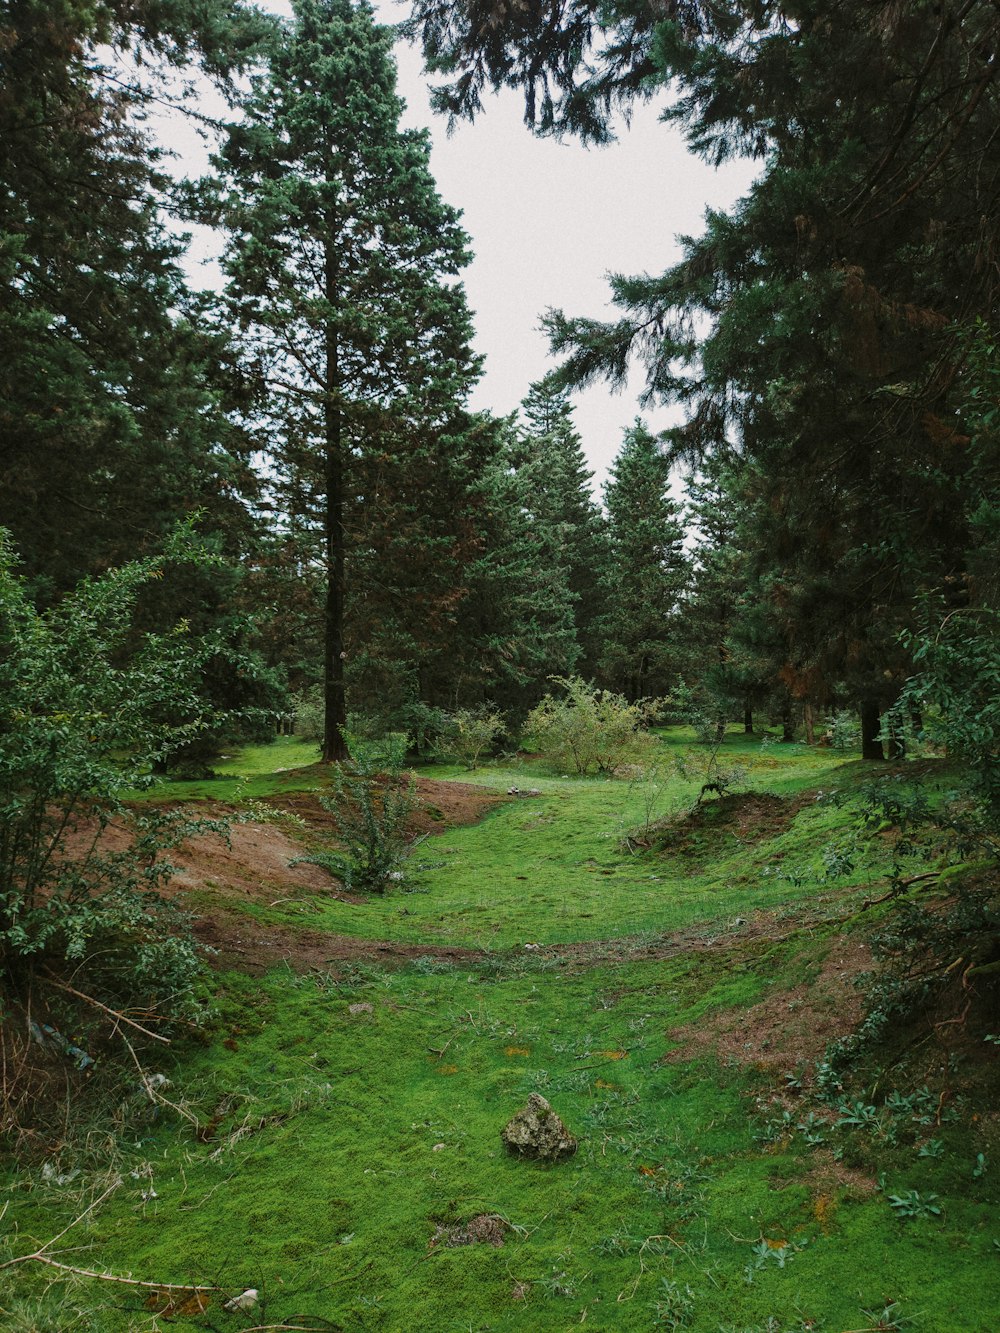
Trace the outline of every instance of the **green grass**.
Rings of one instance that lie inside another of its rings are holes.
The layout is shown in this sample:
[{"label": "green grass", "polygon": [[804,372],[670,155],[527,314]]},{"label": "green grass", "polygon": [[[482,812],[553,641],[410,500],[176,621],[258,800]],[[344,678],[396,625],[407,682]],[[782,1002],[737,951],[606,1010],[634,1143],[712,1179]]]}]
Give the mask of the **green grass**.
[{"label": "green grass", "polygon": [[[848,1330],[875,1326],[862,1312],[896,1302],[924,1333],[986,1333],[996,1327],[996,1165],[977,1176],[970,1107],[929,1128],[905,1110],[869,1129],[823,1127],[824,1144],[811,1146],[797,1126],[806,1109],[794,1106],[790,1128],[771,1104],[775,1075],[701,1056],[668,1062],[673,1029],[764,1002],[813,975],[832,943],[829,926],[798,937],[649,961],[637,950],[655,936],[689,926],[723,938],[735,917],[764,907],[797,921],[843,884],[818,882],[821,850],[847,833],[844,809],[810,801],[783,833],[747,847],[723,829],[704,846],[661,857],[623,853],[617,839],[642,814],[642,795],[626,783],[563,779],[527,765],[452,776],[497,787],[536,786],[543,795],[507,804],[475,827],[452,830],[421,845],[420,889],[356,908],[329,904],[308,926],[426,943],[429,956],[394,972],[373,962],[301,977],[282,967],[258,982],[232,973],[219,980],[220,1024],[209,1042],[150,1054],[151,1068],[170,1076],[169,1094],[210,1130],[200,1138],[168,1107],[153,1112],[136,1089],[115,1144],[121,1187],[56,1245],[61,1261],[151,1280],[221,1285],[227,1296],[255,1286],[262,1301],[253,1312],[179,1315],[161,1324],[180,1333],[276,1325],[403,1333],[413,1330],[649,1330]],[[9,1172],[0,1206],[8,1254],[24,1254],[71,1222],[105,1187],[91,1156],[65,1147],[51,1157],[60,1172],[82,1171],[60,1187],[37,1166]],[[860,768],[827,753],[733,741],[752,767],[751,786],[783,794],[856,782]],[[501,1149],[499,1130],[532,1090],[543,1093],[581,1141],[576,1157],[554,1168],[513,1161]],[[52,1332],[146,1333],[157,1325],[144,1293],[90,1281],[53,1313]],[[30,1264],[0,1274],[0,1310],[55,1302],[52,1271]],[[447,1245],[447,1231],[484,1212],[506,1219],[505,1245]],[[887,1199],[911,1191],[940,1197],[942,1213],[904,1221]],[[440,941],[490,948],[465,968],[435,961],[429,954]],[[591,965],[557,946],[578,940],[608,940],[617,957]],[[668,810],[691,805],[692,782],[673,778],[663,794]],[[246,763],[266,783],[266,755],[253,751]],[[557,947],[527,952],[525,941]]]}]

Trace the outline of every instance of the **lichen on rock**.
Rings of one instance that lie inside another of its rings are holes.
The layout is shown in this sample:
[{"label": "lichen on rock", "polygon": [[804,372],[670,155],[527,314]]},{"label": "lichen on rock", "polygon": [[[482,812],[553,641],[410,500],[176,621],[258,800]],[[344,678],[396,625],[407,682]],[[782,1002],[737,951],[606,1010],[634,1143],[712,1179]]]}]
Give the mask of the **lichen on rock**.
[{"label": "lichen on rock", "polygon": [[556,1162],[564,1160],[576,1153],[578,1143],[546,1099],[536,1093],[531,1093],[524,1107],[514,1115],[501,1132],[501,1138],[508,1152],[517,1157],[539,1161]]}]

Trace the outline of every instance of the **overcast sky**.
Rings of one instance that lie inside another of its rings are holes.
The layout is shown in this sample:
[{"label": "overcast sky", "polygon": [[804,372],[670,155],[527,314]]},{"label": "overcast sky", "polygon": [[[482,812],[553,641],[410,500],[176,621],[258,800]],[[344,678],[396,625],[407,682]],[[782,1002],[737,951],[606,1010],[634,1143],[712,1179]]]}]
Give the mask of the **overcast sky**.
[{"label": "overcast sky", "polygon": [[[447,136],[444,121],[430,112],[418,51],[400,42],[397,47],[400,92],[407,102],[406,125],[430,128],[433,142],[431,165],[442,197],[462,210],[475,257],[464,278],[475,319],[477,348],[486,356],[485,373],[472,404],[502,415],[515,409],[531,385],[554,366],[538,321],[547,307],[561,308],[569,315],[610,318],[606,273],[660,273],[678,257],[677,235],[701,233],[704,209],[726,207],[745,191],[753,177],[751,165],[737,162],[715,171],[689,154],[677,129],[660,123],[655,105],[638,106],[630,127],[621,126],[619,142],[598,150],[533,137],[523,123],[521,98],[512,93],[489,99],[479,119]],[[600,385],[574,396],[576,422],[598,488],[620,445],[622,432],[637,415],[641,376],[635,375],[628,391],[615,395]],[[374,5],[380,22],[399,22],[409,6],[389,1]],[[663,409],[643,414],[655,430],[678,418]],[[281,0],[263,0],[263,7],[287,15],[291,6]]]}]

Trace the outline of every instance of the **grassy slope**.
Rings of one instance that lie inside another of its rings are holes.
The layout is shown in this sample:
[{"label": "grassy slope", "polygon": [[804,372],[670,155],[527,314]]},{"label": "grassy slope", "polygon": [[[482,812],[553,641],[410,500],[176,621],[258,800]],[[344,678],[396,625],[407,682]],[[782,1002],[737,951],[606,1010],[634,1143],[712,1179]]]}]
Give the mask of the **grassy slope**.
[{"label": "grassy slope", "polygon": [[[356,934],[490,947],[485,961],[466,971],[423,960],[398,973],[358,966],[336,977],[277,970],[262,983],[230,975],[220,996],[224,1023],[209,1046],[173,1055],[160,1066],[213,1133],[201,1143],[173,1116],[156,1117],[119,1149],[123,1187],[60,1245],[84,1246],[65,1259],[155,1279],[257,1287],[263,1303],[250,1314],[179,1315],[163,1328],[223,1330],[292,1323],[349,1330],[591,1329],[859,1329],[874,1326],[861,1312],[896,1300],[927,1330],[983,1332],[996,1328],[995,1186],[988,1171],[975,1179],[967,1112],[933,1131],[906,1121],[896,1146],[873,1140],[874,1131],[832,1131],[818,1150],[795,1128],[762,1135],[754,1100],[774,1079],[705,1057],[663,1064],[674,1027],[765,1000],[808,977],[830,947],[831,928],[820,925],[796,938],[648,962],[630,946],[692,924],[723,940],[735,917],[762,908],[814,916],[837,886],[815,882],[819,852],[842,835],[843,811],[814,801],[775,839],[746,847],[729,833],[658,861],[618,851],[617,833],[640,814],[641,795],[623,783],[560,780],[506,769],[477,775],[477,782],[542,788],[542,797],[508,804],[477,827],[452,831],[424,845],[419,891],[354,909],[338,903],[308,923]],[[59,1188],[26,1171],[9,1180],[14,1254],[56,1233],[101,1190],[88,1172]],[[582,1141],[576,1158],[554,1169],[513,1162],[500,1151],[499,1128],[533,1089],[544,1093]],[[754,763],[753,786],[786,793],[853,780],[832,755],[777,748],[760,751],[734,739]],[[66,1307],[52,1329],[148,1330],[157,1325],[139,1296],[90,1284],[76,1302],[97,1313],[71,1324]],[[938,1192],[943,1213],[903,1222],[859,1174],[830,1169],[829,1146],[862,1167],[876,1150],[887,1193]],[[510,1225],[504,1247],[432,1243],[436,1231],[483,1213],[499,1213]],[[524,951],[523,944],[619,938],[618,961],[589,967],[558,950]],[[674,783],[664,795],[670,809],[690,799],[690,784]],[[19,1269],[23,1282],[38,1290],[51,1274]],[[937,1158],[917,1155],[932,1135],[943,1143]],[[258,784],[269,782],[257,753]]]}]

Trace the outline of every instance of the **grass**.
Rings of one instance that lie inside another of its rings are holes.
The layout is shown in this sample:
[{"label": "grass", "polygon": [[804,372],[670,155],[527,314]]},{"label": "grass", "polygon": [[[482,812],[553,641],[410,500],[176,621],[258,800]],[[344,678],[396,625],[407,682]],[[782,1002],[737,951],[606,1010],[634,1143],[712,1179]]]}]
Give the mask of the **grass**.
[{"label": "grass", "polygon": [[[544,776],[532,765],[453,776],[494,786],[537,786],[542,796],[508,803],[475,827],[452,830],[422,845],[419,890],[355,908],[330,904],[308,927],[426,943],[429,954],[396,971],[368,962],[302,976],[283,966],[259,981],[232,973],[218,979],[219,1024],[208,1044],[159,1052],[156,1066],[203,1130],[135,1095],[114,1148],[121,1187],[57,1244],[62,1261],[157,1281],[219,1285],[228,1297],[253,1286],[260,1298],[252,1312],[194,1311],[127,1287],[55,1285],[37,1264],[0,1271],[0,1308],[28,1328],[129,1333],[280,1326],[407,1333],[411,1330],[691,1329],[696,1333],[871,1329],[890,1307],[928,1333],[983,1333],[996,1327],[996,1167],[979,1172],[969,1106],[928,1127],[919,1096],[863,1126],[824,1124],[808,1142],[806,1101],[773,1105],[775,1071],[721,1061],[711,1048],[674,1059],[674,1029],[773,1001],[814,974],[836,939],[819,900],[845,886],[819,881],[822,849],[848,832],[844,809],[811,800],[780,833],[750,844],[717,827],[703,845],[654,857],[621,851],[618,837],[643,811],[643,793],[627,783]],[[48,1159],[72,1179],[60,1186],[37,1165],[8,1173],[1,1205],[8,1254],[24,1254],[79,1216],[104,1185],[92,1162],[65,1145]],[[577,1156],[555,1168],[514,1161],[501,1150],[499,1130],[532,1090],[543,1093],[581,1141]],[[784,795],[855,781],[859,769],[828,753],[752,746],[735,737],[755,788]],[[763,909],[813,923],[806,935],[650,959],[641,952],[653,939],[685,927],[723,938],[735,915]],[[504,1246],[447,1243],[466,1221],[484,1213],[504,1219]],[[489,951],[462,968],[433,959],[438,942],[474,944]],[[615,960],[586,960],[558,946],[604,940]],[[905,1218],[888,1200],[913,1194],[942,1208]],[[671,779],[663,798],[672,810],[691,804],[691,783]],[[266,784],[266,756],[252,751],[245,767]]]}]

